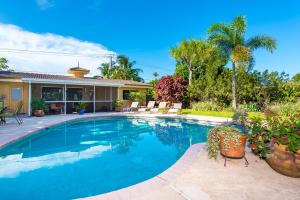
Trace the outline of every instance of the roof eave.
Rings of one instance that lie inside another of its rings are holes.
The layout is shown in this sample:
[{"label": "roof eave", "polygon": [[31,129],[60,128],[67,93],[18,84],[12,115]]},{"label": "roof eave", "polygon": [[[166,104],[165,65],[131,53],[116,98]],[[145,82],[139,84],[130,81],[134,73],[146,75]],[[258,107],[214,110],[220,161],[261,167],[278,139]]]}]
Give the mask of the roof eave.
[{"label": "roof eave", "polygon": [[25,82],[38,83],[55,84],[68,84],[85,85],[89,85],[102,86],[106,86],[119,87],[124,85],[125,84],[115,83],[97,83],[81,81],[71,80],[60,80],[44,79],[40,79],[26,78],[22,78],[22,81]]}]

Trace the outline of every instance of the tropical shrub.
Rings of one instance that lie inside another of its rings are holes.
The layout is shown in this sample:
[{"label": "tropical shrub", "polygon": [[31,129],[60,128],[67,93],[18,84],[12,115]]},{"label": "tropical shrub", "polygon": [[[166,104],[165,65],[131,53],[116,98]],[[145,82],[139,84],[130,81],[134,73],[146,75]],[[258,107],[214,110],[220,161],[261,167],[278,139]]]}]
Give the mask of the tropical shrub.
[{"label": "tropical shrub", "polygon": [[271,144],[272,134],[269,132],[262,119],[257,117],[251,119],[251,123],[249,125],[249,138],[248,140],[250,144],[250,148],[252,149],[253,153],[257,155],[261,158],[266,158],[271,149]]},{"label": "tropical shrub", "polygon": [[165,76],[160,79],[157,84],[155,90],[155,94],[156,100],[161,101],[166,101],[170,103],[182,102],[185,103],[187,99],[187,81],[185,81],[182,77],[178,76]]},{"label": "tropical shrub", "polygon": [[216,103],[216,102],[209,101],[206,101],[202,102],[194,102],[191,104],[192,110],[199,111],[221,111],[230,109],[230,108],[225,107]]},{"label": "tropical shrub", "polygon": [[114,109],[118,107],[120,107],[124,105],[124,101],[122,100],[117,99],[113,101],[112,104]]},{"label": "tropical shrub", "polygon": [[274,113],[280,113],[280,115],[290,116],[296,113],[299,113],[300,111],[300,102],[294,103],[289,102],[287,103],[277,103],[271,104],[267,106],[266,111],[272,111]]},{"label": "tropical shrub", "polygon": [[252,119],[249,125],[250,133],[249,141],[252,150],[256,154],[261,158],[266,158],[273,144],[279,144],[286,145],[288,150],[293,153],[297,152],[300,148],[300,110],[299,103],[293,104],[287,103],[289,104],[277,104],[269,107],[269,109],[265,110],[265,118],[256,118]]},{"label": "tropical shrub", "polygon": [[222,135],[224,138],[224,148],[225,150],[229,148],[229,142],[233,142],[234,147],[235,146],[239,146],[240,144],[240,138],[241,134],[238,129],[234,127],[224,126],[217,126],[210,130],[210,131],[208,134],[208,148],[207,146],[208,156],[211,158],[217,159],[220,149],[220,136]]},{"label": "tropical shrub", "polygon": [[240,105],[238,106],[247,112],[257,112],[261,111],[261,106],[256,102],[251,102],[249,103],[244,105]]},{"label": "tropical shrub", "polygon": [[142,92],[130,92],[129,96],[129,100],[139,102],[141,104],[145,103],[146,101],[146,93]]},{"label": "tropical shrub", "polygon": [[268,128],[269,130],[272,134],[272,142],[278,144],[287,145],[289,151],[296,153],[300,148],[300,112],[295,112],[290,115],[288,115],[277,113],[273,113],[268,116],[267,115]]},{"label": "tropical shrub", "polygon": [[43,99],[33,98],[31,104],[32,110],[44,110],[42,111],[48,112],[49,108],[48,102],[47,104]]},{"label": "tropical shrub", "polygon": [[76,110],[82,110],[86,108],[87,107],[87,103],[85,102],[80,102],[76,104],[75,107]]}]

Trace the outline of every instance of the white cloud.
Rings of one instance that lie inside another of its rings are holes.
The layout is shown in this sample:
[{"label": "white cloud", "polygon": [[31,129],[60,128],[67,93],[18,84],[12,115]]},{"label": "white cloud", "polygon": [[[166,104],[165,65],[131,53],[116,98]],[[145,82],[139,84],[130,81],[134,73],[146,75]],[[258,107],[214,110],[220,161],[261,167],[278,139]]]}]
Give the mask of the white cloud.
[{"label": "white cloud", "polygon": [[[39,34],[27,31],[14,25],[4,24],[0,24],[0,57],[7,57],[9,66],[16,71],[38,72],[43,73],[66,74],[68,69],[68,68],[76,66],[78,61],[80,62],[80,66],[88,69],[91,71],[89,75],[95,75],[99,74],[98,68],[102,62],[108,62],[108,58],[103,57],[98,55],[111,54],[116,54],[113,52],[108,50],[100,44],[91,42],[81,41],[75,38],[58,35],[49,33]],[[52,54],[15,52],[4,51],[3,49],[18,49],[34,51],[55,52],[65,52],[69,55],[58,54],[50,55]]]},{"label": "white cloud", "polygon": [[46,9],[54,6],[55,5],[53,1],[51,0],[36,0],[37,5],[38,5],[41,10],[45,10]]}]

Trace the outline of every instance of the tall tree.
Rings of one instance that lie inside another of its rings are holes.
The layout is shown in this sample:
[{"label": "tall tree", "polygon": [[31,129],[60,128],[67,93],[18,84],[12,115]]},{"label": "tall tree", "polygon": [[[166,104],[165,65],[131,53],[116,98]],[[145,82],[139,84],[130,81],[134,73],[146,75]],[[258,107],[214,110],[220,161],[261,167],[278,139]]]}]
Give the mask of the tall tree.
[{"label": "tall tree", "polygon": [[158,80],[159,74],[156,72],[154,72],[153,75],[154,80],[157,81]]},{"label": "tall tree", "polygon": [[252,52],[259,48],[264,48],[272,53],[276,48],[276,41],[271,37],[263,35],[255,36],[246,40],[245,35],[247,26],[245,17],[241,16],[237,16],[231,24],[218,23],[214,24],[209,28],[208,32],[209,36],[209,40],[213,42],[223,49],[224,51],[231,60],[232,64],[232,106],[235,110],[237,106],[236,87],[237,89],[236,80],[236,67],[237,67],[246,63],[249,67],[254,60]]},{"label": "tall tree", "polygon": [[0,70],[9,70],[9,66],[7,64],[8,60],[6,58],[2,57],[0,57]]},{"label": "tall tree", "polygon": [[194,72],[196,71],[207,62],[207,61],[214,50],[214,48],[207,42],[200,40],[184,40],[175,48],[171,49],[171,54],[176,60],[178,64],[179,62],[182,66],[186,66],[188,69],[188,79],[189,85],[191,85],[193,77]]},{"label": "tall tree", "polygon": [[119,79],[126,80],[143,81],[143,80],[140,76],[140,72],[141,74],[142,70],[138,68],[134,68],[134,66],[136,62],[134,61],[130,61],[128,57],[123,55],[119,55],[116,60],[116,62],[113,62],[111,67],[109,63],[103,63],[98,69],[100,70],[103,77],[109,79]]},{"label": "tall tree", "polygon": [[300,84],[300,73],[298,73],[294,75],[292,79],[294,82],[299,82]]}]

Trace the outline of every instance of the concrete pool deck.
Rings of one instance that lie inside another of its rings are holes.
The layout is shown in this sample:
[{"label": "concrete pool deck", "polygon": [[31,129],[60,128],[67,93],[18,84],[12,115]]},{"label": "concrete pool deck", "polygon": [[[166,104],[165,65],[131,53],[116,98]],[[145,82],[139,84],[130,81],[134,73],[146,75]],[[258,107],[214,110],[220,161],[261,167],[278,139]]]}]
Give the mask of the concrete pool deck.
[{"label": "concrete pool deck", "polygon": [[[205,144],[197,144],[190,147],[184,155],[172,166],[161,174],[146,181],[123,189],[108,193],[87,198],[88,199],[117,199],[121,200],[134,199],[150,200],[155,199],[186,199],[190,200],[203,199],[282,199],[289,200],[300,199],[300,179],[286,177],[279,174],[271,169],[266,162],[260,159],[249,152],[246,155],[250,163],[249,167],[245,167],[243,160],[231,160],[227,162],[227,167],[223,167],[224,161],[221,157],[216,161],[208,159]],[[8,119],[8,124],[0,126],[0,147],[22,138],[46,127],[66,121],[74,120],[82,118],[95,117],[124,116],[153,117],[172,117],[193,119],[201,121],[201,123],[218,124],[225,124],[230,123],[230,119],[214,117],[183,115],[147,114],[113,113],[98,113],[94,114],[87,114],[82,116],[76,115],[62,115],[48,116],[41,118],[32,117],[24,119],[24,123],[19,127],[14,119]]]}]

